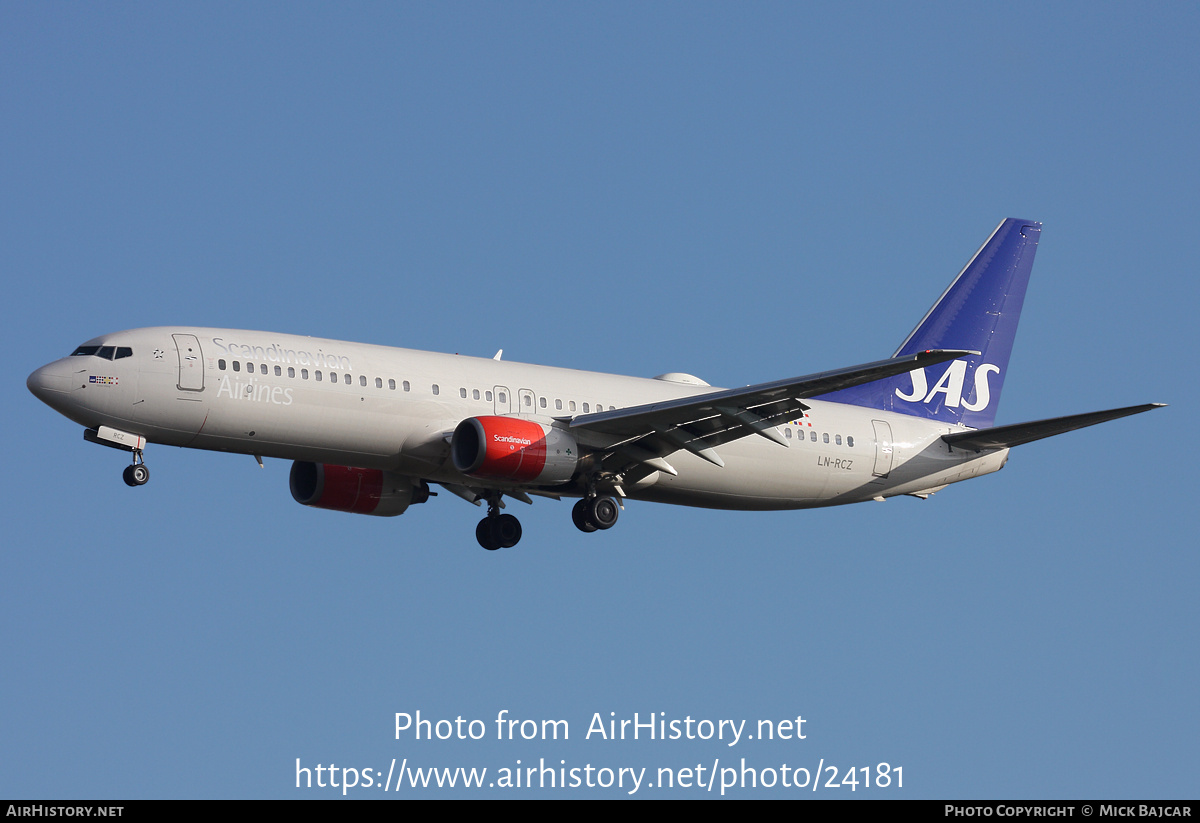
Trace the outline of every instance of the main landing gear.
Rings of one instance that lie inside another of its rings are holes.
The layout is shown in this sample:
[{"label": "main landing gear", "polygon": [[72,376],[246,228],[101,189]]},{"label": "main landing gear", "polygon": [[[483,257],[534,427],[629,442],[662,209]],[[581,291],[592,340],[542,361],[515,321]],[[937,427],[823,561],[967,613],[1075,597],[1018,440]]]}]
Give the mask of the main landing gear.
[{"label": "main landing gear", "polygon": [[615,500],[609,497],[589,496],[578,501],[572,508],[572,519],[577,528],[586,533],[609,529],[616,523],[619,513],[619,507]]},{"label": "main landing gear", "polygon": [[[482,548],[492,551],[515,546],[521,540],[522,528],[518,519],[513,515],[500,513],[500,493],[488,498],[488,515],[477,524],[476,537]],[[578,501],[572,508],[572,519],[577,528],[588,533],[611,528],[616,523],[619,513],[619,504],[612,498],[593,494]]]},{"label": "main landing gear", "polygon": [[149,478],[149,471],[143,461],[142,451],[136,448],[133,452],[133,461],[132,465],[126,467],[123,472],[123,479],[126,484],[131,487],[141,486],[147,483]]},{"label": "main landing gear", "polygon": [[476,536],[479,543],[483,548],[492,551],[502,548],[510,548],[514,546],[520,541],[522,534],[522,528],[518,519],[510,514],[500,514],[500,506],[499,495],[488,500],[488,515],[479,522],[476,529]]}]

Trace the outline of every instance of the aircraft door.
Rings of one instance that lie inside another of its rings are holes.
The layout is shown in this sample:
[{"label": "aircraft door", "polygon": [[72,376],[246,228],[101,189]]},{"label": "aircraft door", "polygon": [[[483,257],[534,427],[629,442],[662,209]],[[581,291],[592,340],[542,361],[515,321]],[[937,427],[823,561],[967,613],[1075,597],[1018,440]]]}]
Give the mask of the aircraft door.
[{"label": "aircraft door", "polygon": [[886,421],[872,420],[875,436],[875,463],[873,474],[881,478],[886,478],[891,470],[894,450],[890,426]]},{"label": "aircraft door", "polygon": [[512,395],[508,388],[503,386],[495,386],[493,390],[495,415],[507,415],[511,414],[512,408]]},{"label": "aircraft door", "polygon": [[189,334],[172,334],[177,351],[179,370],[177,388],[184,391],[204,391],[204,371],[200,345],[196,336]]},{"label": "aircraft door", "polygon": [[536,411],[534,391],[527,389],[518,389],[518,404],[517,413],[523,415],[533,415]]}]

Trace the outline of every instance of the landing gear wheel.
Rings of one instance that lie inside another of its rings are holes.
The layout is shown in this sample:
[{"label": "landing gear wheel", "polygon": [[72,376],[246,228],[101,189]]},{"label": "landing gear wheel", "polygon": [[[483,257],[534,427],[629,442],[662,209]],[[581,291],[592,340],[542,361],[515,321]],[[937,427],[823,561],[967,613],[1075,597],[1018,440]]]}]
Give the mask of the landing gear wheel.
[{"label": "landing gear wheel", "polygon": [[522,528],[517,517],[509,514],[500,514],[502,504],[500,492],[493,492],[488,497],[488,515],[477,524],[476,534],[477,540],[483,548],[492,551],[502,548],[511,548],[521,540]]},{"label": "landing gear wheel", "polygon": [[611,528],[617,521],[619,513],[619,508],[617,504],[612,498],[604,497],[597,497],[588,501],[586,512],[586,518],[596,529],[605,530]]},{"label": "landing gear wheel", "polygon": [[514,546],[520,541],[522,534],[522,528],[517,518],[513,515],[505,514],[495,517],[491,525],[491,531],[494,538],[501,548],[510,548]]},{"label": "landing gear wheel", "polygon": [[133,487],[144,485],[149,480],[149,472],[147,468],[144,464],[133,464],[125,468],[123,472],[123,480],[128,486]]},{"label": "landing gear wheel", "polygon": [[572,507],[572,521],[579,530],[586,533],[590,533],[596,531],[597,527],[588,521],[586,512],[588,504],[588,499],[581,499]]},{"label": "landing gear wheel", "polygon": [[485,550],[494,551],[501,547],[499,542],[495,540],[491,526],[491,518],[484,518],[478,524],[476,530],[476,536],[479,543]]}]

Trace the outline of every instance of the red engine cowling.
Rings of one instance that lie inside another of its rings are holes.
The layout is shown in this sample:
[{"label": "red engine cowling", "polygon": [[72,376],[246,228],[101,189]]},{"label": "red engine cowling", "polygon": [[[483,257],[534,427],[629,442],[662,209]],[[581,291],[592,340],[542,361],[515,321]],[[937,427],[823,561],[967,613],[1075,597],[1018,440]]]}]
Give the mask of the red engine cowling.
[{"label": "red engine cowling", "polygon": [[290,471],[289,484],[293,499],[304,505],[333,510],[380,516],[394,516],[402,514],[410,504],[423,503],[429,498],[429,490],[425,482],[387,471],[295,461]]},{"label": "red engine cowling", "polygon": [[480,416],[466,419],[457,426],[451,441],[451,453],[453,464],[458,471],[469,476],[484,479],[510,480],[530,484],[555,484],[569,482],[579,462],[578,445],[574,438],[563,430],[528,420],[502,416]]}]

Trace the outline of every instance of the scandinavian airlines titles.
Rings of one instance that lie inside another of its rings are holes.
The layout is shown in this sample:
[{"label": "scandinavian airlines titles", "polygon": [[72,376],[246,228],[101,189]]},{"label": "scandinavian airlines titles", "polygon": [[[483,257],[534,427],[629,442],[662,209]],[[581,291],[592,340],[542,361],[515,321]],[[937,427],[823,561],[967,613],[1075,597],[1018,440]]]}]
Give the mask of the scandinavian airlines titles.
[{"label": "scandinavian airlines titles", "polygon": [[977,367],[974,374],[974,388],[975,402],[963,402],[963,393],[967,364],[966,360],[954,360],[933,388],[929,390],[924,368],[913,370],[910,374],[913,384],[913,388],[910,394],[904,394],[898,387],[895,391],[896,396],[904,401],[930,403],[937,394],[944,394],[946,407],[956,408],[961,405],[969,411],[977,412],[986,409],[990,402],[990,387],[988,381],[988,374],[999,374],[1000,367],[985,362]]},{"label": "scandinavian airlines titles", "polygon": [[281,363],[292,363],[303,366],[311,366],[347,370],[353,370],[350,358],[323,352],[320,348],[314,353],[304,350],[289,349],[273,344],[267,346],[232,343],[225,343],[223,338],[215,337],[211,339],[215,346],[230,356],[239,357],[250,360],[262,360]]},{"label": "scandinavian airlines titles", "polygon": [[218,398],[226,396],[234,400],[248,400],[254,402],[267,402],[277,405],[289,406],[293,401],[292,389],[289,387],[273,386],[260,382],[254,378],[240,379],[231,379],[228,374],[222,374],[217,394]]}]

